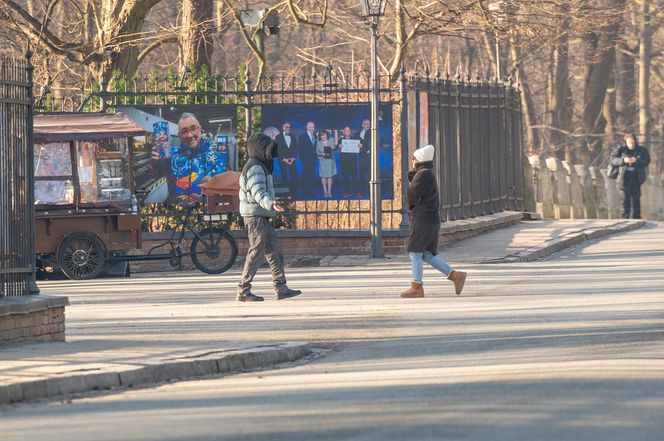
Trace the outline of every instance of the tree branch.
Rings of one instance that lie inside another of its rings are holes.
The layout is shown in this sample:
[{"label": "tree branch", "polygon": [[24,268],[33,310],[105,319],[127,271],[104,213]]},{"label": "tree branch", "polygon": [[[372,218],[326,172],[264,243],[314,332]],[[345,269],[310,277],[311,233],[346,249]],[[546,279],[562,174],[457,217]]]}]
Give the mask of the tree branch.
[{"label": "tree branch", "polygon": [[[79,62],[83,62],[86,56],[81,49],[81,45],[76,43],[71,43],[63,41],[46,28],[42,26],[42,22],[31,15],[13,0],[0,0],[0,4],[8,15],[17,26],[18,30],[36,39],[40,42],[46,45],[49,50],[54,53],[65,56],[72,61]],[[20,18],[20,23],[13,17],[16,13]]]},{"label": "tree branch", "polygon": [[165,44],[172,43],[178,43],[178,38],[174,36],[166,38],[157,40],[153,42],[146,47],[141,51],[137,57],[139,65],[147,55],[154,50]]},{"label": "tree branch", "polygon": [[320,22],[316,22],[310,21],[308,17],[304,13],[299,6],[292,0],[286,0],[287,5],[290,12],[293,17],[298,24],[306,24],[323,28],[327,20],[328,4],[328,0],[324,0],[324,4],[321,12],[322,14],[322,18]]}]

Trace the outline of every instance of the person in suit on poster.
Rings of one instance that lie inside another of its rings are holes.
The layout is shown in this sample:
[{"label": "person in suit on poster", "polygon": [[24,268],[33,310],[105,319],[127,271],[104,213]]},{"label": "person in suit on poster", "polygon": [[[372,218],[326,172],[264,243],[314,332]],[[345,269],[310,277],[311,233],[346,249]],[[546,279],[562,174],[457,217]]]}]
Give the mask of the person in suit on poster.
[{"label": "person in suit on poster", "polygon": [[317,139],[316,126],[314,122],[310,121],[306,123],[306,132],[302,134],[298,137],[297,144],[302,170],[301,178],[299,181],[302,195],[304,198],[313,196],[314,188],[318,188],[316,174],[316,163],[318,157],[316,151]]},{"label": "person in suit on poster", "polygon": [[282,185],[288,186],[289,196],[292,197],[298,184],[297,165],[296,163],[298,154],[297,141],[296,137],[292,132],[292,127],[290,122],[285,122],[282,126],[282,130],[275,138],[281,158],[279,162],[279,167]]},{"label": "person in suit on poster", "polygon": [[361,127],[358,133],[358,136],[361,144],[359,156],[359,178],[358,183],[359,193],[356,195],[360,198],[369,194],[369,183],[371,175],[371,138],[372,134],[371,129],[371,123],[369,119],[363,119]]}]

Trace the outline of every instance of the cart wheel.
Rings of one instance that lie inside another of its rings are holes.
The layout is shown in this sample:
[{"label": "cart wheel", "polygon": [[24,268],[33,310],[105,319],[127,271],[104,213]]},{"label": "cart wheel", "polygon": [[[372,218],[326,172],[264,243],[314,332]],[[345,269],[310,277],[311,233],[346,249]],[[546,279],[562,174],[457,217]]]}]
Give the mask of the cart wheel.
[{"label": "cart wheel", "polygon": [[210,274],[219,274],[228,270],[234,263],[237,257],[238,251],[237,243],[231,232],[226,229],[212,227],[201,230],[198,234],[192,241],[190,252],[193,263],[200,271]]},{"label": "cart wheel", "polygon": [[60,246],[58,252],[58,261],[62,271],[68,278],[76,280],[82,280],[93,279],[101,273],[105,263],[105,251],[101,242],[94,236],[87,234],[73,234],[65,239]]}]

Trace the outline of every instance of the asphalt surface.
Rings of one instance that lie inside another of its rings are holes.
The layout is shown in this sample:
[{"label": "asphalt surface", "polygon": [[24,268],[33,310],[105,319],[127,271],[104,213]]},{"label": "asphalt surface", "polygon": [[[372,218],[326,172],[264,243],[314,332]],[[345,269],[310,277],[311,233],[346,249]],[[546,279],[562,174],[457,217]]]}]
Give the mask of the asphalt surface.
[{"label": "asphalt surface", "polygon": [[661,440],[664,429],[664,233],[664,225],[652,226],[568,251],[543,262],[494,265],[467,265],[470,275],[467,291],[460,297],[453,296],[447,282],[429,270],[424,274],[428,295],[423,299],[401,300],[397,294],[408,274],[407,266],[372,267],[368,274],[360,269],[331,269],[323,274],[337,282],[317,289],[307,272],[292,271],[291,280],[307,286],[309,294],[283,304],[277,301],[237,309],[227,298],[218,302],[231,308],[223,320],[213,323],[221,334],[229,329],[249,341],[302,340],[318,342],[318,357],[272,370],[169,384],[154,387],[0,408],[2,440],[220,440],[441,440]]}]

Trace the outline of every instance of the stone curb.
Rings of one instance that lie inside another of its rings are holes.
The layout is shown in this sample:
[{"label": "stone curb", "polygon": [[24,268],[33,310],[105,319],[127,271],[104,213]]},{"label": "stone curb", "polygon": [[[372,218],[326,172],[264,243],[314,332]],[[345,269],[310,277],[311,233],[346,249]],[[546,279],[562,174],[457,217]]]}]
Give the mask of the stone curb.
[{"label": "stone curb", "polygon": [[484,262],[481,263],[505,263],[530,262],[538,260],[587,241],[596,239],[619,233],[635,230],[644,226],[647,221],[622,221],[610,226],[585,229],[567,234],[550,240],[544,244],[523,250],[503,258]]},{"label": "stone curb", "polygon": [[234,351],[223,355],[208,354],[202,357],[188,358],[145,366],[135,369],[113,372],[95,373],[52,378],[5,385],[0,385],[0,405],[19,402],[30,401],[57,396],[121,387],[133,387],[174,380],[190,379],[203,376],[216,375],[268,367],[278,364],[297,360],[313,353],[309,343],[289,343],[281,345]]}]

